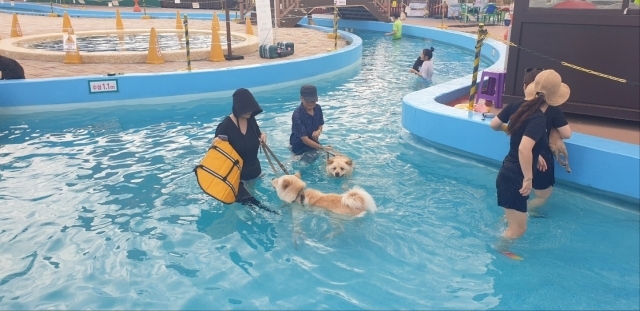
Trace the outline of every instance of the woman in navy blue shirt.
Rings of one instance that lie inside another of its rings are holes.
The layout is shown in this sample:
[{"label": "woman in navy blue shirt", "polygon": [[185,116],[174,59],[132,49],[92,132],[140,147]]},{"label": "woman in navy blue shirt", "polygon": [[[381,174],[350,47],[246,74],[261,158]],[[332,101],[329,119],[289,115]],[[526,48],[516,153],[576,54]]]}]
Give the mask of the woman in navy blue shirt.
[{"label": "woman in navy blue shirt", "polygon": [[533,172],[536,168],[539,156],[548,146],[548,137],[546,131],[546,118],[543,112],[550,105],[555,106],[565,102],[568,98],[570,93],[569,87],[561,81],[560,75],[552,70],[546,70],[539,73],[533,82],[527,87],[526,94],[533,94],[531,98],[519,106],[516,111],[508,111],[491,121],[491,128],[498,130],[504,127],[504,123],[500,120],[509,120],[508,127],[505,129],[510,136],[510,149],[504,160],[497,177],[496,182],[498,205],[504,208],[505,213],[508,223],[508,227],[503,236],[509,240],[517,239],[525,233],[527,224],[527,201],[533,185]]}]

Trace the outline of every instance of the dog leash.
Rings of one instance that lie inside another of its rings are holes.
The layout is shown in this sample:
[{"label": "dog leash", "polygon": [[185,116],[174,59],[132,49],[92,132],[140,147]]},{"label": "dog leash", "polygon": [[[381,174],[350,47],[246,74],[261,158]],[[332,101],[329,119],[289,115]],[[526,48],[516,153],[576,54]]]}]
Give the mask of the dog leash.
[{"label": "dog leash", "polygon": [[284,173],[285,175],[289,175],[289,173],[284,166],[277,158],[273,152],[267,145],[266,143],[262,142],[261,145],[263,149],[265,152],[264,153],[272,169],[277,176],[279,174],[278,173],[269,156],[269,153],[277,163]]},{"label": "dog leash", "polygon": [[335,154],[330,152],[329,151],[325,149],[326,155],[328,160],[330,157],[335,157]]}]

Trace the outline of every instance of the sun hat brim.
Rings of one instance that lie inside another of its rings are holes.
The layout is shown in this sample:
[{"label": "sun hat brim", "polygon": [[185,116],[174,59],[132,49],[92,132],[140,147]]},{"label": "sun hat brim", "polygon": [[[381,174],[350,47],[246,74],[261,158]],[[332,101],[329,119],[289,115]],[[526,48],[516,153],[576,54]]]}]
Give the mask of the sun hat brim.
[{"label": "sun hat brim", "polygon": [[[552,106],[558,106],[562,104],[567,101],[570,95],[570,88],[565,83],[561,83],[561,85],[558,92],[547,94],[545,94],[545,99],[547,103]],[[530,100],[535,98],[536,93],[535,86],[535,82],[528,85],[525,91],[525,100]]]}]

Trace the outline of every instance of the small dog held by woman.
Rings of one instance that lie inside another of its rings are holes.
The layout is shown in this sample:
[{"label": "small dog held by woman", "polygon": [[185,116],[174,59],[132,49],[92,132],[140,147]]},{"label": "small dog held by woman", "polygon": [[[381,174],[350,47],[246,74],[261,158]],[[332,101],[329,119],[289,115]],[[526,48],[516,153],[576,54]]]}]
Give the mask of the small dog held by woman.
[{"label": "small dog held by woman", "polygon": [[565,144],[558,130],[554,128],[550,130],[549,139],[549,145],[552,152],[555,158],[561,166],[565,168],[566,172],[571,173],[571,169],[568,162],[568,152]]}]

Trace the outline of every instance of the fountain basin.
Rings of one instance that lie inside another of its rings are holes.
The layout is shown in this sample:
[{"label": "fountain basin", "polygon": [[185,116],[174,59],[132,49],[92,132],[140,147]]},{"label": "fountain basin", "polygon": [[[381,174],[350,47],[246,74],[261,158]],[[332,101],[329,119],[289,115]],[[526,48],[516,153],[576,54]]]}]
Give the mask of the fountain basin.
[{"label": "fountain basin", "polygon": [[[146,35],[147,41],[150,30],[144,29],[131,29],[119,31],[105,30],[76,32],[78,42],[83,63],[145,63],[147,58],[148,40],[144,49],[141,42],[130,45],[130,50],[126,50],[127,37],[135,36],[138,41]],[[52,50],[56,48],[56,42],[62,40],[62,33],[48,33],[0,40],[0,54],[18,60],[30,60],[50,62],[64,62],[65,52]],[[164,39],[174,36],[176,45],[180,42],[182,46],[171,50],[161,50],[164,61],[170,62],[179,61],[186,61],[186,50],[184,46],[184,32],[173,29],[156,29],[162,46]],[[197,38],[194,42],[198,43],[195,47],[190,45],[190,60],[207,60],[210,55],[210,40],[212,32],[207,30],[189,29],[189,36]],[[232,50],[234,55],[245,55],[257,51],[258,47],[258,40],[256,36],[232,32]],[[122,40],[123,44],[119,44],[121,50],[109,50],[111,46],[102,48],[102,52],[100,48],[91,50],[90,46],[85,45],[83,50],[83,42],[91,42],[90,37],[112,38],[106,41],[115,40]],[[223,53],[227,55],[226,32],[219,32]],[[47,44],[51,43],[49,50],[45,49]],[[203,37],[208,38],[208,44]]]}]

